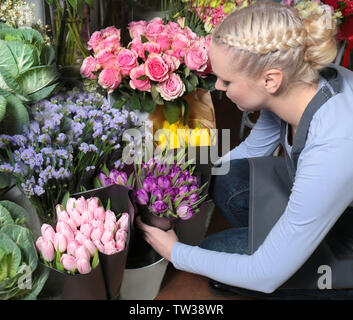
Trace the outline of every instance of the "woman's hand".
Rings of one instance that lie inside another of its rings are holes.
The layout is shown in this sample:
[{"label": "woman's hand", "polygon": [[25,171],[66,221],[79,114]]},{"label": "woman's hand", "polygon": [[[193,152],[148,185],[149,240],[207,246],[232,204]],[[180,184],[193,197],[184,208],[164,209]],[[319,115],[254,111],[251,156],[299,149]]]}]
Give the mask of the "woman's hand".
[{"label": "woman's hand", "polygon": [[169,261],[171,261],[171,254],[173,245],[178,241],[178,239],[173,229],[166,231],[164,231],[158,228],[147,225],[142,222],[139,215],[136,219],[136,223],[139,229],[144,231],[145,240],[163,257]]}]

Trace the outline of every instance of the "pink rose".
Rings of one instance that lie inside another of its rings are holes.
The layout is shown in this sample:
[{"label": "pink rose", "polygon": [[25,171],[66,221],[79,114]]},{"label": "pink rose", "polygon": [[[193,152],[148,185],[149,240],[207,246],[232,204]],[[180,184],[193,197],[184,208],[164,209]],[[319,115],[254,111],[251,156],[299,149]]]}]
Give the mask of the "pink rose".
[{"label": "pink rose", "polygon": [[54,239],[54,246],[55,250],[61,252],[61,253],[66,251],[67,247],[67,243],[66,239],[62,234],[58,233],[56,233]]},{"label": "pink rose", "polygon": [[153,19],[149,21],[149,23],[154,24],[154,23],[164,25],[164,23],[163,19],[159,17],[157,17],[153,18]]},{"label": "pink rose", "polygon": [[161,55],[155,53],[151,53],[148,57],[145,63],[145,72],[146,74],[151,80],[159,82],[165,81],[169,76],[168,71],[169,73],[169,68],[167,64],[166,64],[161,56]]},{"label": "pink rose", "polygon": [[66,270],[73,272],[77,267],[76,258],[71,255],[67,254],[63,254],[63,255],[60,260],[61,263]]},{"label": "pink rose", "polygon": [[44,239],[51,242],[52,243],[54,243],[55,232],[52,226],[48,224],[43,224],[41,227],[41,233]]},{"label": "pink rose", "polygon": [[123,75],[129,75],[131,70],[138,65],[137,60],[138,56],[136,52],[128,49],[122,49],[117,56],[117,64],[120,68]]},{"label": "pink rose", "polygon": [[190,45],[190,40],[183,34],[179,33],[175,35],[173,39],[172,46],[173,49],[184,49],[189,47]]},{"label": "pink rose", "polygon": [[96,60],[100,67],[104,69],[119,69],[118,64],[117,66],[117,61],[116,57],[109,49],[105,48],[99,52],[96,56]]},{"label": "pink rose", "polygon": [[187,25],[183,30],[184,35],[189,39],[192,40],[197,40],[198,38],[197,34],[192,31]]},{"label": "pink rose", "polygon": [[[141,91],[146,91],[150,92],[151,86],[150,79],[146,76],[145,71],[145,65],[143,64],[131,70],[130,75],[131,80],[130,80],[129,84],[132,89],[137,89]],[[137,78],[142,77],[145,76],[145,77],[144,81]]]},{"label": "pink rose", "polygon": [[77,269],[80,274],[86,274],[90,273],[92,269],[90,264],[89,260],[85,259],[77,259],[76,264],[77,262]]},{"label": "pink rose", "polygon": [[105,89],[106,89],[109,94],[113,92],[120,84],[122,80],[122,78],[119,70],[113,69],[104,69],[100,74],[98,79],[98,83]]},{"label": "pink rose", "polygon": [[99,70],[100,66],[99,64],[94,57],[90,56],[89,56],[84,59],[80,69],[80,73],[83,77],[91,79],[95,79],[98,77],[92,73],[98,70]]},{"label": "pink rose", "polygon": [[148,23],[147,21],[141,20],[139,21],[131,22],[128,24],[128,28],[130,36],[133,40],[135,38],[140,38],[141,35],[144,35],[146,27]]},{"label": "pink rose", "polygon": [[160,93],[163,99],[169,101],[170,101],[182,96],[185,91],[185,86],[179,75],[172,73],[169,78],[163,82],[158,84],[157,89]]},{"label": "pink rose", "polygon": [[143,44],[142,49],[142,54],[141,58],[144,60],[146,60],[146,52],[148,52],[148,54],[155,53],[159,54],[160,52],[161,54],[161,48],[159,44],[155,42],[147,42]]},{"label": "pink rose", "polygon": [[145,31],[146,38],[150,41],[155,41],[155,40],[159,34],[160,34],[164,31],[165,27],[164,25],[158,22],[151,22],[147,24]]},{"label": "pink rose", "polygon": [[167,63],[170,72],[173,72],[179,68],[180,64],[180,60],[173,56],[167,54],[163,54],[163,60]]},{"label": "pink rose", "polygon": [[178,23],[172,22],[168,22],[168,23],[165,27],[164,33],[165,32],[169,34],[174,35],[179,33],[183,33],[183,31]]},{"label": "pink rose", "polygon": [[117,29],[117,28],[113,26],[109,26],[104,29],[100,30],[100,31],[105,39],[106,38],[113,36],[114,36],[120,39],[121,33],[120,29]]},{"label": "pink rose", "polygon": [[102,48],[102,43],[104,39],[103,34],[99,31],[95,31],[92,35],[88,42],[87,41],[88,49],[91,50],[93,50],[95,54],[96,53]]},{"label": "pink rose", "polygon": [[208,53],[206,47],[201,45],[199,42],[194,42],[186,52],[185,55],[184,60],[185,58],[185,63],[190,70],[195,70],[199,72],[201,72],[205,70],[207,66],[208,60]]},{"label": "pink rose", "polygon": [[129,44],[128,46],[129,48],[137,53],[139,57],[144,58],[144,53],[143,44],[140,38],[134,38]]},{"label": "pink rose", "polygon": [[165,32],[162,33],[158,35],[157,36],[155,41],[160,45],[162,51],[164,51],[170,48],[172,42],[171,41],[169,34]]}]

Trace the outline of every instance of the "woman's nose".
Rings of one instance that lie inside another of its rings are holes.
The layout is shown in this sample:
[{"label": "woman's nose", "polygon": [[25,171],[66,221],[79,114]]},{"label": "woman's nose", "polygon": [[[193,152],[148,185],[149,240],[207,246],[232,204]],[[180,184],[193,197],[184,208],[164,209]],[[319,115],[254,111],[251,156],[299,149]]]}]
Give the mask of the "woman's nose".
[{"label": "woman's nose", "polygon": [[221,91],[225,91],[225,89],[222,85],[220,80],[217,78],[217,80],[215,84],[215,89]]}]

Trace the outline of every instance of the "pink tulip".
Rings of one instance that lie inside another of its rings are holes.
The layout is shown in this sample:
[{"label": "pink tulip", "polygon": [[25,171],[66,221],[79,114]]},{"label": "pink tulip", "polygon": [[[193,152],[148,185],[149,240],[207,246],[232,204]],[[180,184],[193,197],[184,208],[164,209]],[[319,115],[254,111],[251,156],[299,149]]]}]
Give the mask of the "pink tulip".
[{"label": "pink tulip", "polygon": [[93,241],[97,240],[101,240],[103,233],[103,232],[100,228],[97,228],[93,229],[93,230],[91,234],[91,238]]},{"label": "pink tulip", "polygon": [[61,263],[66,270],[71,271],[73,272],[76,268],[77,270],[77,263],[76,258],[69,254],[63,254],[63,255],[60,260]]},{"label": "pink tulip", "polygon": [[65,209],[62,205],[58,204],[57,206],[56,204],[56,212],[58,221],[62,220],[65,221],[68,219],[69,219],[69,217]]},{"label": "pink tulip", "polygon": [[36,247],[39,252],[41,252],[42,248],[42,244],[44,239],[41,235],[36,241]]},{"label": "pink tulip", "polygon": [[98,220],[94,219],[93,221],[92,219],[92,225],[93,229],[95,228],[99,228],[103,234],[104,228],[104,224],[102,220]]},{"label": "pink tulip", "polygon": [[60,233],[56,233],[54,239],[54,244],[55,250],[56,250],[62,253],[63,252],[65,252],[67,248],[67,242],[65,236],[64,236]]},{"label": "pink tulip", "polygon": [[77,259],[77,268],[80,274],[87,274],[91,272],[91,266],[89,260],[80,258],[82,259]]},{"label": "pink tulip", "polygon": [[115,230],[117,230],[117,226],[116,222],[110,220],[106,220],[104,224],[104,229],[107,230],[111,231],[112,233]]},{"label": "pink tulip", "polygon": [[77,209],[72,209],[70,213],[70,218],[73,219],[76,225],[76,227],[79,227],[81,224],[81,215]]},{"label": "pink tulip", "polygon": [[66,206],[66,210],[71,216],[71,212],[75,207],[75,200],[76,202],[75,198],[69,198],[67,201]]},{"label": "pink tulip", "polygon": [[81,225],[87,223],[91,223],[91,222],[94,218],[93,212],[92,212],[87,209],[88,210],[86,210],[82,213],[81,220]]},{"label": "pink tulip", "polygon": [[74,240],[70,242],[67,246],[67,253],[72,255],[75,256],[76,256],[76,250],[82,245],[76,240]]},{"label": "pink tulip", "polygon": [[104,253],[104,246],[100,240],[93,240],[93,244],[95,245],[99,252]]},{"label": "pink tulip", "polygon": [[93,229],[92,225],[89,223],[85,223],[81,225],[80,229],[81,233],[85,235],[85,236],[89,238],[91,235],[91,233]]},{"label": "pink tulip", "polygon": [[125,244],[127,237],[127,233],[125,229],[120,229],[116,232],[115,237],[116,242],[120,241],[120,240],[124,242]]},{"label": "pink tulip", "polygon": [[113,231],[105,230],[101,238],[102,243],[105,245],[109,242],[113,240],[114,236]]},{"label": "pink tulip", "polygon": [[111,255],[117,253],[118,251],[115,245],[115,241],[113,240],[110,241],[105,244],[104,245],[104,254]]},{"label": "pink tulip", "polygon": [[87,206],[87,210],[93,213],[94,213],[95,209],[99,207],[99,199],[96,197],[92,197],[87,200],[86,199]]},{"label": "pink tulip", "polygon": [[123,229],[128,230],[129,218],[129,214],[127,213],[122,213],[122,214],[118,221],[119,229]]},{"label": "pink tulip", "polygon": [[56,226],[56,230],[59,234],[60,233],[66,237],[67,243],[68,243],[74,240],[74,235],[73,231],[69,225],[69,224],[63,221],[59,221]]},{"label": "pink tulip", "polygon": [[121,239],[118,240],[118,242],[117,240],[115,245],[118,252],[123,251],[125,248],[125,241]]},{"label": "pink tulip", "polygon": [[85,259],[89,260],[90,258],[90,253],[86,247],[82,245],[80,245],[77,249],[75,253],[76,258],[79,259]]},{"label": "pink tulip", "polygon": [[54,252],[54,248],[52,242],[49,241],[43,238],[43,239],[40,245],[41,249],[41,253],[45,261],[49,262],[53,260],[54,260],[55,255]]},{"label": "pink tulip", "polygon": [[75,207],[81,215],[86,209],[87,211],[87,203],[85,198],[83,197],[78,198],[80,199],[76,199],[75,206]]},{"label": "pink tulip", "polygon": [[116,216],[114,212],[110,210],[107,210],[106,213],[105,219],[107,222],[107,220],[111,221],[116,222]]},{"label": "pink tulip", "polygon": [[89,238],[80,231],[78,231],[75,235],[75,240],[76,240],[81,244],[83,244],[85,240],[86,240]]},{"label": "pink tulip", "polygon": [[69,218],[66,222],[69,226],[73,232],[74,234],[77,230],[77,226],[75,221],[73,220],[75,219]]},{"label": "pink tulip", "polygon": [[91,240],[88,239],[84,241],[83,246],[89,251],[90,255],[90,256],[94,256],[96,252],[96,247]]},{"label": "pink tulip", "polygon": [[55,232],[52,226],[48,224],[43,224],[41,227],[41,233],[44,239],[51,242],[52,243],[54,243]]},{"label": "pink tulip", "polygon": [[100,207],[95,208],[94,213],[94,218],[98,220],[104,221],[105,219],[105,209],[103,207],[99,206]]}]

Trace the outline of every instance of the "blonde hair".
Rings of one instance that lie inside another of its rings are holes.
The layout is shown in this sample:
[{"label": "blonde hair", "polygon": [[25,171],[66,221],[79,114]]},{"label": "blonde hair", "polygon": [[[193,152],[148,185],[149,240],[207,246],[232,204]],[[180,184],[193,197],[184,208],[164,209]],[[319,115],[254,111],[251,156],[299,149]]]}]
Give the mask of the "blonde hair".
[{"label": "blonde hair", "polygon": [[261,75],[263,71],[275,68],[281,70],[284,75],[282,89],[286,88],[289,83],[299,82],[312,83],[317,80],[319,70],[325,67],[335,59],[337,52],[337,47],[335,36],[337,31],[335,21],[329,16],[328,20],[323,21],[325,13],[314,13],[305,18],[301,18],[297,10],[283,4],[272,2],[260,2],[253,5],[233,11],[218,25],[212,35],[212,42],[218,45],[226,45],[234,55],[234,63],[237,70],[243,72],[249,76],[256,77]]}]

